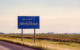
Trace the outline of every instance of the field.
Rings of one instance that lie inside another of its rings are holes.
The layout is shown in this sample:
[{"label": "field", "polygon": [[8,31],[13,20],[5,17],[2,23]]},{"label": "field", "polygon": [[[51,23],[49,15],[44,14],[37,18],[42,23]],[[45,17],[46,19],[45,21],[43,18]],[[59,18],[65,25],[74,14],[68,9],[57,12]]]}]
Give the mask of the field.
[{"label": "field", "polygon": [[[67,35],[63,34],[37,34],[36,37],[37,39],[44,40],[49,40],[58,41],[67,42],[71,42],[80,43],[80,34],[65,34]],[[17,34],[10,34],[8,35],[4,35],[2,36],[6,37],[19,38],[21,38],[21,35],[19,34],[15,35]],[[23,35],[25,39],[26,38],[33,39],[34,37],[34,35],[30,34],[26,35]]]},{"label": "field", "polygon": [[[31,47],[44,48],[46,50],[80,50],[80,43],[79,45],[80,41],[80,34],[65,34],[67,35],[63,34],[37,34],[36,37],[36,44],[34,44],[33,39],[34,36],[31,34],[27,34],[29,35],[24,35],[24,42],[23,40],[25,46],[26,45]],[[21,35],[19,34],[7,34],[3,35],[0,35],[0,39],[10,41],[17,43],[22,43],[20,37],[21,39]]]}]

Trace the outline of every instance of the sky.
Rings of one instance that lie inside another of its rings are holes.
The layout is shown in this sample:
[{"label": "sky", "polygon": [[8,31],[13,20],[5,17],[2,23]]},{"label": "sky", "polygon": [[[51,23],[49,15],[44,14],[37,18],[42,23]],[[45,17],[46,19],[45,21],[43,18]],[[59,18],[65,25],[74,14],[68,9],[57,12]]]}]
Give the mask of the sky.
[{"label": "sky", "polygon": [[[66,33],[64,32],[71,33],[80,33],[80,0],[0,0],[0,32],[9,33],[20,33],[21,31],[22,30],[18,29],[17,24],[17,19],[18,21],[17,17],[20,16],[40,16],[40,29],[36,29],[36,32],[39,33],[45,33],[49,32],[60,33]],[[24,29],[24,33],[33,33],[34,30],[32,29]]]}]

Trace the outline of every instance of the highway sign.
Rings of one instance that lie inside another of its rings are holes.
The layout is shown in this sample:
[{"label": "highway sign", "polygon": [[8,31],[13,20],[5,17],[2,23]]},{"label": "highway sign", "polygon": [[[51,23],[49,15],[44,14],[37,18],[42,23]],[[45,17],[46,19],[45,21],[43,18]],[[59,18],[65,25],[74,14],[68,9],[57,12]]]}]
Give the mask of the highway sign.
[{"label": "highway sign", "polygon": [[39,16],[18,16],[18,29],[39,29]]}]

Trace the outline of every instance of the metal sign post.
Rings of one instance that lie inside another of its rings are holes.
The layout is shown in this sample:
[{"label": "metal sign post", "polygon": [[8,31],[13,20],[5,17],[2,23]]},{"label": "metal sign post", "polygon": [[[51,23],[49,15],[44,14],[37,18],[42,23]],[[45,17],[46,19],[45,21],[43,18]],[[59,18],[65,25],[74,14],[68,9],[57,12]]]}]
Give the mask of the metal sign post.
[{"label": "metal sign post", "polygon": [[23,41],[23,29],[21,29],[21,41]]},{"label": "metal sign post", "polygon": [[34,29],[34,43],[36,43],[36,31],[35,33],[36,29]]}]

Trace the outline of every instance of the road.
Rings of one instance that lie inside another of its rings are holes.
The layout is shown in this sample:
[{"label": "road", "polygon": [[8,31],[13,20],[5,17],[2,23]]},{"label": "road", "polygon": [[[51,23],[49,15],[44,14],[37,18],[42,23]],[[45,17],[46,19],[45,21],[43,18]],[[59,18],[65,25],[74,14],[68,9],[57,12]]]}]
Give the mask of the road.
[{"label": "road", "polygon": [[9,43],[4,41],[0,41],[0,50],[35,50],[37,49],[30,48],[23,46],[15,44]]}]

